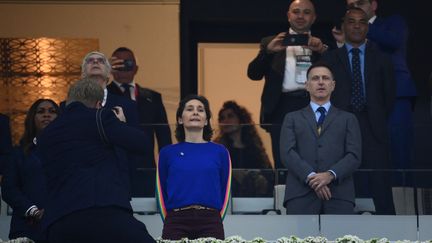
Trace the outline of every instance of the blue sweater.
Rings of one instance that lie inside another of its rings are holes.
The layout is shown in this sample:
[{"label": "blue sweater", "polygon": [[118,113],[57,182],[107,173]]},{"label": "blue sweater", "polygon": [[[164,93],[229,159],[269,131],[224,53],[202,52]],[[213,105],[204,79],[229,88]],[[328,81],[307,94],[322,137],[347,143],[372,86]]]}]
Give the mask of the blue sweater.
[{"label": "blue sweater", "polygon": [[157,189],[159,206],[164,220],[167,211],[191,205],[201,205],[219,210],[223,219],[228,203],[231,180],[231,163],[228,151],[224,146],[212,142],[202,143],[195,143],[184,142],[164,147],[160,153],[157,171],[158,181]]}]

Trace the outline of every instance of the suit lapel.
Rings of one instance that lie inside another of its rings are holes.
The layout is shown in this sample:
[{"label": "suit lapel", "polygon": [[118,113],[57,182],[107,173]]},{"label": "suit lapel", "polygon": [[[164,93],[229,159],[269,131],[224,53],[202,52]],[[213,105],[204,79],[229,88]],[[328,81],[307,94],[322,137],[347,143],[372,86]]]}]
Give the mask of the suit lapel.
[{"label": "suit lapel", "polygon": [[315,114],[310,105],[309,105],[302,109],[302,114],[306,120],[311,129],[316,136],[318,137],[317,126],[316,118]]},{"label": "suit lapel", "polygon": [[[338,57],[343,66],[345,71],[347,72],[347,76],[351,78],[352,78],[351,66],[350,63],[348,53],[346,49],[345,44],[344,46],[338,49],[337,54]],[[350,88],[351,86],[351,79],[350,81]]]},{"label": "suit lapel", "polygon": [[372,43],[368,42],[366,45],[365,53],[364,70],[364,79],[366,91],[366,98],[368,93],[370,93],[368,89],[370,80],[372,80],[371,74],[375,72],[373,72],[373,68],[377,66],[375,63],[376,59],[376,56],[373,48]]},{"label": "suit lapel", "polygon": [[272,64],[272,68],[277,72],[283,77],[283,76],[285,72],[286,54],[286,50],[280,52],[278,52],[273,55],[275,55]]},{"label": "suit lapel", "polygon": [[337,116],[338,110],[338,109],[333,106],[330,106],[330,107],[329,111],[328,111],[323,124],[321,132],[321,135],[325,132],[327,128],[333,121]]}]

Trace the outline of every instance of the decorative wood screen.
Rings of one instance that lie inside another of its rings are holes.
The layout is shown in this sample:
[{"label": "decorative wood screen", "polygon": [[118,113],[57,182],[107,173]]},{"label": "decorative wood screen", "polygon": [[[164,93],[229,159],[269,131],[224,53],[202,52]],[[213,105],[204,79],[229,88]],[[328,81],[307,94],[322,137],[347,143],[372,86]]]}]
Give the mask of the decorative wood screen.
[{"label": "decorative wood screen", "polygon": [[12,135],[14,143],[17,143],[23,132],[23,124],[27,110],[33,102],[40,98],[47,98],[52,99],[58,103],[65,99],[69,85],[80,78],[81,70],[81,63],[84,56],[89,52],[94,50],[98,50],[99,45],[97,39],[48,38],[0,38],[0,112],[9,116],[11,120]]}]

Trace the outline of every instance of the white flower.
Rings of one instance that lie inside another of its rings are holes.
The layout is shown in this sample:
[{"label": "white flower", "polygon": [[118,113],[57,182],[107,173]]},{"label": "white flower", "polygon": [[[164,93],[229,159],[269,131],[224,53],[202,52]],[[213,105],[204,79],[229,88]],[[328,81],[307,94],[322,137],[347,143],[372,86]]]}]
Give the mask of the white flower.
[{"label": "white flower", "polygon": [[303,243],[324,243],[328,241],[327,238],[319,236],[317,237],[308,236],[310,237],[307,237],[303,239]]},{"label": "white flower", "polygon": [[361,239],[356,236],[350,235],[346,235],[340,238],[338,238],[334,241],[337,243],[364,243],[364,240]]}]

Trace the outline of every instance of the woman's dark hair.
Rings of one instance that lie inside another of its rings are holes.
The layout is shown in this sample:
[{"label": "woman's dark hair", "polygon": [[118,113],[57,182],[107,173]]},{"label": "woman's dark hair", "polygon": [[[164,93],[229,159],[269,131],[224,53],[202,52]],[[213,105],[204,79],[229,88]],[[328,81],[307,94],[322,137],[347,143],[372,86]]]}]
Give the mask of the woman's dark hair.
[{"label": "woman's dark hair", "polygon": [[207,125],[204,126],[203,131],[203,139],[206,141],[210,141],[212,137],[213,133],[213,129],[212,129],[210,121],[211,117],[211,113],[209,103],[207,99],[203,96],[197,95],[188,95],[179,102],[179,105],[176,114],[176,124],[175,135],[178,142],[184,142],[185,140],[185,133],[184,129],[183,124],[179,124],[178,119],[181,118],[187,102],[191,100],[197,100],[203,103],[206,114]]},{"label": "woman's dark hair", "polygon": [[35,118],[37,111],[38,106],[42,103],[44,102],[48,102],[52,104],[56,112],[59,113],[59,108],[58,106],[53,100],[49,99],[38,99],[32,104],[27,113],[26,116],[24,124],[24,133],[21,139],[21,145],[23,149],[25,154],[28,154],[30,150],[34,145],[33,143],[33,139],[38,135],[37,132],[38,132],[36,126],[35,122]]},{"label": "woman's dark hair", "polygon": [[[271,164],[269,159],[266,153],[264,148],[263,143],[257,132],[255,124],[252,120],[252,115],[245,107],[238,105],[235,101],[231,100],[225,102],[220,110],[218,114],[218,120],[220,123],[222,113],[227,110],[232,110],[239,120],[241,129],[241,142],[247,147],[252,147],[253,151],[257,151],[259,158],[260,156],[260,161],[264,161],[265,164],[262,165],[262,168],[271,168]],[[233,146],[233,141],[227,133],[220,132],[215,141],[224,145],[229,149]]]}]

